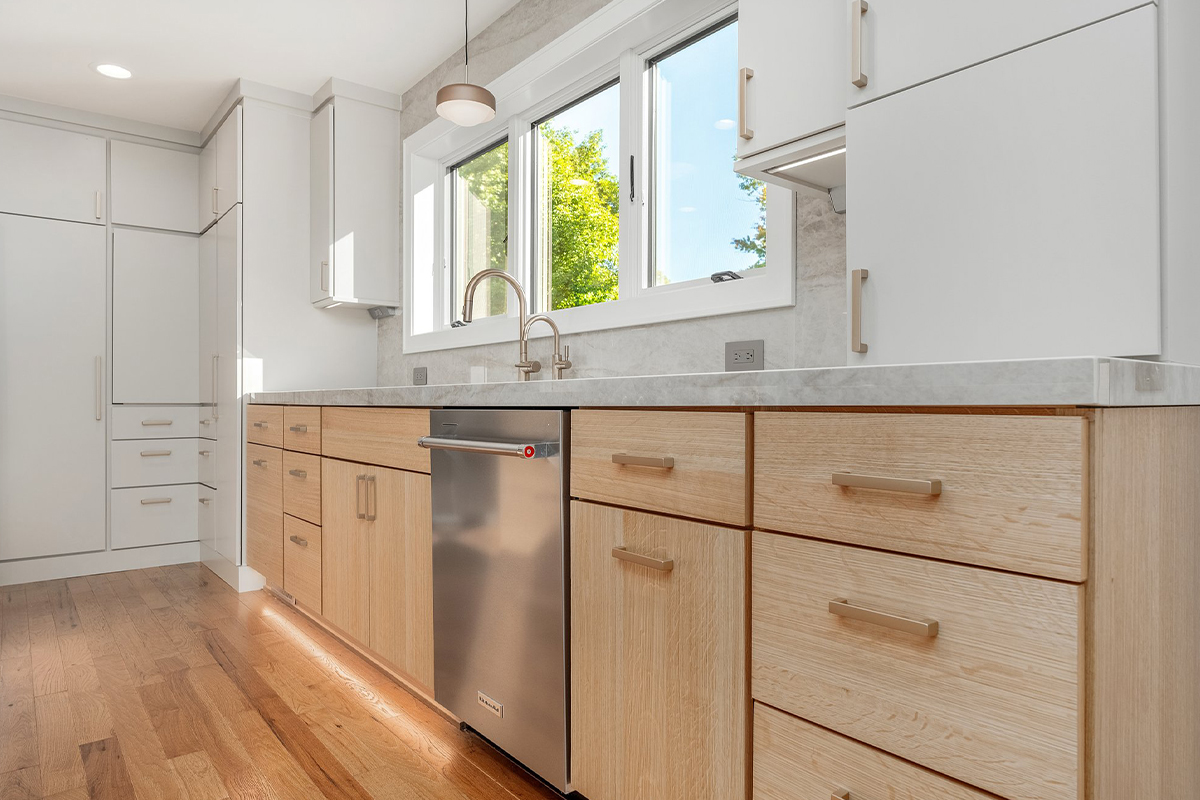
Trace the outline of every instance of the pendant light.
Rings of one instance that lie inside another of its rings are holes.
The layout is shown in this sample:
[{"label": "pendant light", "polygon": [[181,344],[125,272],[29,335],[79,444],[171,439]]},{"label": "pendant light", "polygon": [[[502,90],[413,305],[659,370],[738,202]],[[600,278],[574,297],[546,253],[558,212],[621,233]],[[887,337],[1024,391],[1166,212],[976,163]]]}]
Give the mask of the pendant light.
[{"label": "pendant light", "polygon": [[438,115],[457,125],[468,127],[487,122],[496,117],[496,100],[493,94],[484,87],[470,83],[468,74],[469,60],[469,35],[467,29],[467,0],[464,0],[464,82],[445,85],[436,94],[436,110]]}]

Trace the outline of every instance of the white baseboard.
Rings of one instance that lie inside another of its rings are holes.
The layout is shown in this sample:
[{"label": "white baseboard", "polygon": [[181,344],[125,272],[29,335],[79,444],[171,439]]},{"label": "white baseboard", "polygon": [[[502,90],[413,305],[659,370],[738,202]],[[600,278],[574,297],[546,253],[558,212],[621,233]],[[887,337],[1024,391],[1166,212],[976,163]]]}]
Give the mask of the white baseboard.
[{"label": "white baseboard", "polygon": [[0,586],[12,585],[145,568],[200,561],[200,544],[196,542],[181,543],[120,550],[47,557],[0,563]]},{"label": "white baseboard", "polygon": [[235,565],[226,558],[208,546],[200,544],[200,561],[219,577],[237,591],[242,592],[256,591],[265,585],[264,577],[249,567]]}]

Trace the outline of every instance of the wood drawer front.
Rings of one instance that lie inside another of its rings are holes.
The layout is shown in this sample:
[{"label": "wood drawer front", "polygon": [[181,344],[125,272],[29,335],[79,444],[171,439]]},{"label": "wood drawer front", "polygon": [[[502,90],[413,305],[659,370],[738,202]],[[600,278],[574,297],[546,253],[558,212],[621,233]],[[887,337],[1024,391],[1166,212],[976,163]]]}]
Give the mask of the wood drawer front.
[{"label": "wood drawer front", "polygon": [[270,586],[282,587],[284,582],[283,539],[282,450],[255,444],[248,444],[246,459],[246,543],[247,565],[262,574]]},{"label": "wood drawer front", "polygon": [[117,440],[171,438],[195,438],[200,436],[200,409],[196,407],[178,407],[112,406],[112,439]]},{"label": "wood drawer front", "polygon": [[850,800],[994,800],[994,796],[975,789],[760,703],[755,703],[754,710],[753,762],[754,800],[824,800],[848,791]]},{"label": "wood drawer front", "polygon": [[[571,492],[576,497],[742,526],[748,524],[747,483],[747,451],[748,417],[743,413],[701,412],[580,410],[572,413]],[[614,463],[614,456],[673,460],[671,468]]]},{"label": "wood drawer front", "polygon": [[246,438],[248,442],[279,448],[283,448],[284,440],[284,426],[283,407],[263,405],[248,404],[246,415]]},{"label": "wood drawer front", "polygon": [[[753,627],[752,697],[978,787],[1015,800],[1079,800],[1082,762],[1082,586],[757,531],[753,539],[752,591]],[[933,638],[832,614],[829,603],[841,598],[856,606],[939,622]]]},{"label": "wood drawer front", "polygon": [[321,445],[323,454],[329,457],[426,473],[430,472],[429,452],[417,446],[417,439],[429,435],[429,411],[425,409],[326,407],[322,409]]},{"label": "wood drawer front", "polygon": [[284,408],[284,448],[289,450],[321,455],[321,407],[288,406]]},{"label": "wood drawer front", "polygon": [[322,544],[320,527],[289,515],[284,516],[284,590],[305,606],[318,614],[322,613]]},{"label": "wood drawer front", "polygon": [[313,455],[284,451],[282,459],[283,463],[283,512],[317,525],[321,524],[321,457]]},{"label": "wood drawer front", "polygon": [[199,539],[199,487],[196,483],[189,485],[115,489],[110,494],[111,511],[110,516],[113,550],[194,541]]},{"label": "wood drawer front", "polygon": [[213,443],[199,439],[180,439],[159,441],[133,440],[113,441],[111,451],[112,487],[117,488],[193,483],[200,479],[200,451]]},{"label": "wood drawer front", "polygon": [[[836,413],[766,412],[755,414],[754,527],[1079,582],[1086,578],[1087,421],[1080,417],[1045,417]],[[833,473],[941,481],[941,494],[933,495],[883,489],[843,487],[833,484]]]}]

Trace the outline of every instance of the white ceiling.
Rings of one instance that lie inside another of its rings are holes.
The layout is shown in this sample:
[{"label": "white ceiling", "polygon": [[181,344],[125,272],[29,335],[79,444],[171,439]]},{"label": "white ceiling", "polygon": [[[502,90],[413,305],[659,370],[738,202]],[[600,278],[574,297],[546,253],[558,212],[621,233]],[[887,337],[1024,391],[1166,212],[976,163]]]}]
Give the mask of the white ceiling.
[{"label": "white ceiling", "polygon": [[[457,0],[159,0],[0,0],[0,94],[199,132],[236,80],[242,78],[311,95],[331,76],[400,94],[461,47],[463,5]],[[470,0],[470,30],[472,37],[518,2],[513,0]],[[102,77],[88,67],[94,63],[116,63],[133,71],[133,78],[123,81]]]}]

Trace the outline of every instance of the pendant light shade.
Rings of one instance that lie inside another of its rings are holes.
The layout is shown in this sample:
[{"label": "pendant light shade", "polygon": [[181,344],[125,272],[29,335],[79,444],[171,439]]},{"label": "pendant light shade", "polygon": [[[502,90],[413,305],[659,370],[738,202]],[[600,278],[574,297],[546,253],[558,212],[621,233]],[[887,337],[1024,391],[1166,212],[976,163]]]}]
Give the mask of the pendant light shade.
[{"label": "pendant light shade", "polygon": [[438,90],[436,97],[436,110],[438,115],[457,125],[468,127],[484,123],[494,119],[496,115],[496,100],[494,95],[484,87],[469,82],[468,70],[469,66],[469,35],[467,27],[467,0],[464,0],[464,82],[449,84]]}]

